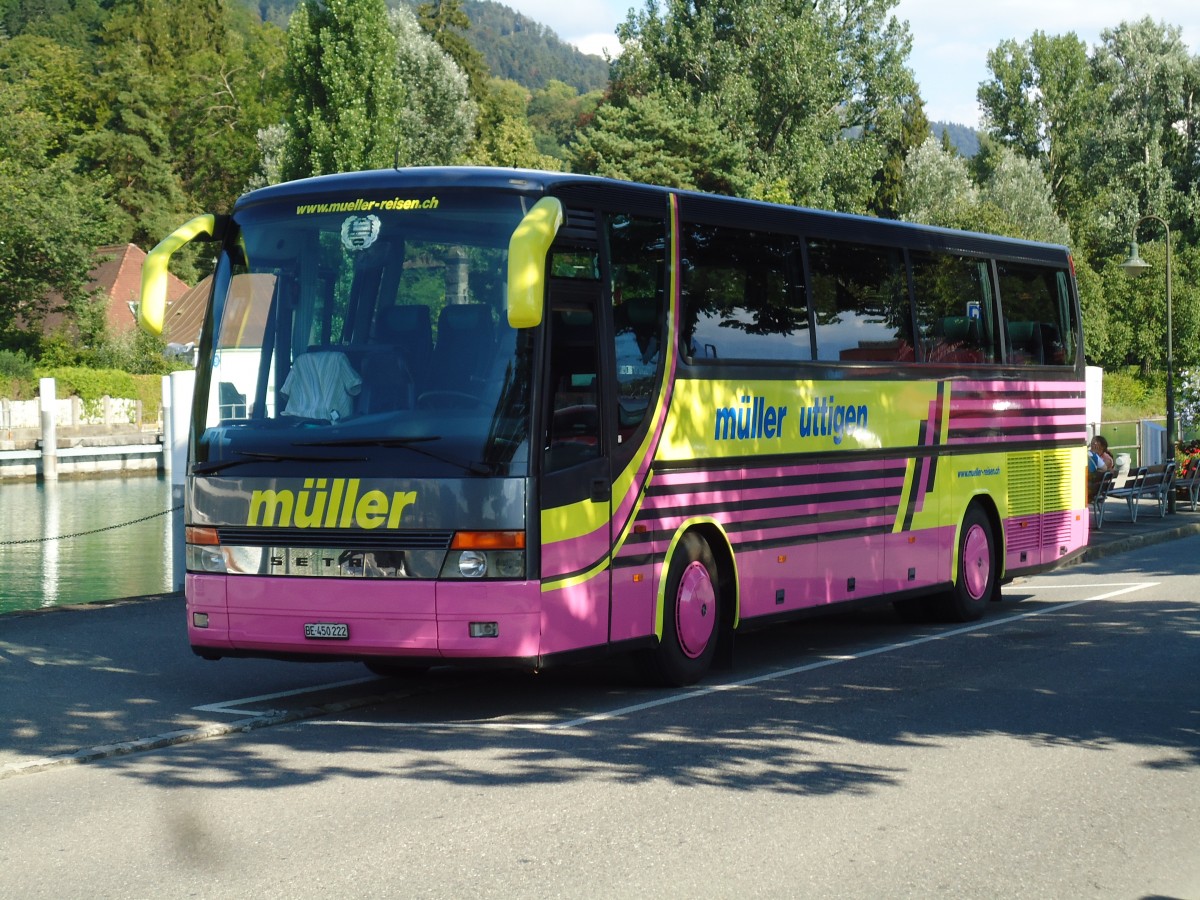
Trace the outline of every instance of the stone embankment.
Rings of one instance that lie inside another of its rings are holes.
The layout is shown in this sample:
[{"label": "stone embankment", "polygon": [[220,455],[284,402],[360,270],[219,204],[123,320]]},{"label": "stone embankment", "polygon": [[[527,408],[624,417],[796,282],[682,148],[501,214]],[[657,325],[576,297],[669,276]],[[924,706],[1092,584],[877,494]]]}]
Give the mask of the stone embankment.
[{"label": "stone embankment", "polygon": [[94,403],[85,403],[77,397],[52,400],[49,410],[39,401],[0,400],[0,481],[7,480],[81,476],[86,477],[135,474],[157,474],[162,468],[162,429],[159,421],[144,421],[138,401],[104,398]]}]

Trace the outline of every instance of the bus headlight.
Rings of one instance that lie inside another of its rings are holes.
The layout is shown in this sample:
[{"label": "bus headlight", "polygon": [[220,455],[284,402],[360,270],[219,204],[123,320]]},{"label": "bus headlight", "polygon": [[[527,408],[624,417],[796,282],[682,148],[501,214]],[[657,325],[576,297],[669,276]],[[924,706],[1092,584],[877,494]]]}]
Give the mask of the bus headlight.
[{"label": "bus headlight", "polygon": [[190,545],[186,546],[186,569],[193,572],[212,573],[226,573],[227,569],[224,555],[219,548]]},{"label": "bus headlight", "polygon": [[442,578],[457,579],[523,579],[526,573],[525,534],[519,531],[498,531],[494,532],[459,532],[455,534],[441,574]]},{"label": "bus headlight", "polygon": [[466,578],[483,578],[487,572],[487,560],[485,554],[476,550],[466,550],[459,555],[458,566],[459,573]]},{"label": "bus headlight", "polygon": [[186,569],[191,572],[223,574],[227,572],[226,560],[215,528],[210,528],[188,526],[185,530],[186,550],[185,561]]},{"label": "bus headlight", "polygon": [[517,579],[525,577],[525,557],[523,552],[517,551],[505,551],[503,552],[495,552],[492,556],[492,571],[496,577],[508,579]]}]

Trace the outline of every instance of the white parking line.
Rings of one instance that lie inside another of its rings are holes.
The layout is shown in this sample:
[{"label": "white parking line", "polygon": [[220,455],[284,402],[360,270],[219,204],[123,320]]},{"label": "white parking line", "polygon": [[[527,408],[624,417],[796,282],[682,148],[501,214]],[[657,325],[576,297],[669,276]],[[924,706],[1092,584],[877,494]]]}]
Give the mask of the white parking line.
[{"label": "white parking line", "polygon": [[330,683],[326,683],[292,690],[224,701],[192,707],[193,711],[240,715],[272,715],[274,711],[238,709],[238,707],[248,704],[312,693],[380,680],[374,676],[360,678]]},{"label": "white parking line", "polygon": [[321,719],[308,720],[304,723],[311,726],[350,725],[361,727],[401,729],[455,729],[533,731],[564,731],[653,709],[706,697],[722,692],[732,691],[832,666],[860,660],[970,633],[1006,625],[1013,622],[1063,611],[1084,604],[1097,602],[1156,586],[1160,582],[1132,582],[1094,585],[1029,585],[1038,589],[1055,587],[1094,588],[1111,588],[1104,593],[1023,613],[975,623],[946,631],[849,654],[827,657],[804,665],[767,673],[728,683],[706,685],[696,689],[561,722],[538,723],[470,722],[371,723],[356,721]]}]

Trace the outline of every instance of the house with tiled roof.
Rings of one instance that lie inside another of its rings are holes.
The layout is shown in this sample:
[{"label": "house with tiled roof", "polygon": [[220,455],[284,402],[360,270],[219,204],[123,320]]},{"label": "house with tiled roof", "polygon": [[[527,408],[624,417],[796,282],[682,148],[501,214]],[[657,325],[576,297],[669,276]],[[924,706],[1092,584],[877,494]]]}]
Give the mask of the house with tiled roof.
[{"label": "house with tiled roof", "polygon": [[[105,302],[105,317],[108,334],[116,335],[132,332],[137,328],[137,306],[140,296],[142,269],[147,256],[146,252],[132,243],[121,245],[111,245],[98,248],[95,254],[100,261],[90,273],[91,279],[85,288],[89,291],[100,289],[99,298]],[[43,323],[43,332],[49,334],[61,329],[69,320],[65,312],[53,311],[46,316]],[[173,275],[168,275],[167,299],[169,304],[189,291],[187,284]],[[61,297],[52,297],[52,309],[61,306]]]},{"label": "house with tiled roof", "polygon": [[170,344],[186,345],[198,343],[201,329],[207,309],[212,279],[211,274],[176,298],[168,297],[168,303],[163,322],[163,338]]}]

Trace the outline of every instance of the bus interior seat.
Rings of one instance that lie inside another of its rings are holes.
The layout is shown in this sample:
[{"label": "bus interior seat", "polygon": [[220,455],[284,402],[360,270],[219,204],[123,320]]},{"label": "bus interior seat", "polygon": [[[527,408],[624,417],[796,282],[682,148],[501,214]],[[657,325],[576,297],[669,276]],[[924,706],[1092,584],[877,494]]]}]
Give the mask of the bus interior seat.
[{"label": "bus interior seat", "polygon": [[1032,365],[1040,365],[1044,363],[1042,336],[1042,328],[1041,323],[1031,322],[1009,322],[1007,327],[1010,361],[1017,364]]},{"label": "bus interior seat", "polygon": [[1041,338],[1044,361],[1049,364],[1066,364],[1066,349],[1062,341],[1059,330],[1055,325],[1040,322]]},{"label": "bus interior seat", "polygon": [[978,318],[966,316],[950,316],[939,319],[934,327],[934,340],[929,352],[929,362],[978,363],[985,362],[981,322]]},{"label": "bus interior seat", "polygon": [[420,304],[387,307],[382,313],[377,326],[376,342],[398,348],[402,353],[409,370],[415,374],[427,370],[431,358],[433,346],[430,307]]},{"label": "bus interior seat", "polygon": [[361,412],[366,414],[413,408],[416,391],[414,381],[402,355],[395,352],[377,352],[364,357],[361,369],[363,383],[358,405]]},{"label": "bus interior seat", "polygon": [[434,352],[434,359],[437,364],[438,376],[442,383],[431,387],[476,393],[480,382],[490,370],[495,350],[494,330],[491,309],[482,303],[448,304],[439,314],[437,343]]},{"label": "bus interior seat", "polygon": [[838,357],[840,361],[861,362],[913,362],[915,358],[915,352],[913,347],[908,341],[901,338],[888,341],[860,341],[857,346],[843,349],[838,352]]},{"label": "bus interior seat", "polygon": [[644,363],[648,363],[657,357],[659,349],[659,312],[661,297],[660,293],[647,296],[635,296],[627,298],[621,307],[624,321],[618,323],[618,330],[626,329],[634,335]]},{"label": "bus interior seat", "polygon": [[981,342],[981,335],[980,320],[974,317],[962,316],[944,317],[941,321],[941,332],[947,342],[955,342],[978,348]]}]

